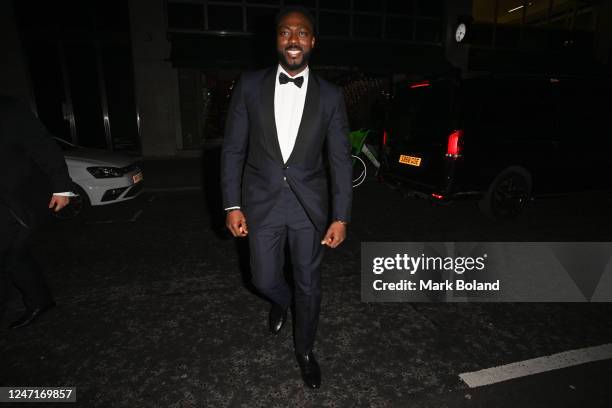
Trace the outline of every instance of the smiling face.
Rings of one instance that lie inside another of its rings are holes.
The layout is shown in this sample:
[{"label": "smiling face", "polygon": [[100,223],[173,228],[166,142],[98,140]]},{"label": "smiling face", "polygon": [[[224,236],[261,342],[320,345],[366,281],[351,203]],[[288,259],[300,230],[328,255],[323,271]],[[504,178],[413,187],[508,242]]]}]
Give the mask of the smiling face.
[{"label": "smiling face", "polygon": [[277,29],[277,51],[280,63],[287,72],[293,77],[304,70],[308,63],[312,49],[315,43],[313,28],[308,18],[301,13],[297,12],[293,12],[284,16],[279,22]]}]

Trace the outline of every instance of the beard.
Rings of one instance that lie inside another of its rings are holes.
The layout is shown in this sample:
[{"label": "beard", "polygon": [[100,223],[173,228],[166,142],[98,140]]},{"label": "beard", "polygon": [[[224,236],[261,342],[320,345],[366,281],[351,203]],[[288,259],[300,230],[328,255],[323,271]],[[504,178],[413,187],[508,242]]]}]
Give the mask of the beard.
[{"label": "beard", "polygon": [[[298,70],[304,67],[308,64],[310,56],[312,51],[304,52],[304,50],[300,48],[296,47],[290,47],[283,50],[277,50],[278,58],[281,64],[285,69],[293,71]],[[302,58],[299,62],[295,62],[290,59],[284,52],[293,49],[299,49],[302,53]]]}]

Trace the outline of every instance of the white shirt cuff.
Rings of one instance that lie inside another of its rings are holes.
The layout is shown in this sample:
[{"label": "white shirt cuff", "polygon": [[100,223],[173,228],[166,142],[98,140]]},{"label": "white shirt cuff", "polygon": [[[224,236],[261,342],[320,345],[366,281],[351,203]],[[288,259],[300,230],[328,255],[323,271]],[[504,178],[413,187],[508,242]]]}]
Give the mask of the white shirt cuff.
[{"label": "white shirt cuff", "polygon": [[75,197],[76,195],[75,193],[71,192],[57,192],[52,194],[58,196],[71,197]]},{"label": "white shirt cuff", "polygon": [[238,206],[235,206],[231,207],[225,208],[225,211],[228,211],[236,209],[240,209],[242,207]]}]

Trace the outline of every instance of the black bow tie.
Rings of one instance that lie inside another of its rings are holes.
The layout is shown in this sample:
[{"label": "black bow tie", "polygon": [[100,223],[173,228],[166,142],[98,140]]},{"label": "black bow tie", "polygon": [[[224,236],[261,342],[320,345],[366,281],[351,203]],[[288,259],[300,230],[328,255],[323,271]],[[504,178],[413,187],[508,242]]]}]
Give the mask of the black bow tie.
[{"label": "black bow tie", "polygon": [[285,84],[289,82],[293,82],[300,89],[304,81],[304,77],[300,76],[295,78],[291,78],[285,74],[284,73],[280,73],[279,78],[279,82],[281,85]]}]

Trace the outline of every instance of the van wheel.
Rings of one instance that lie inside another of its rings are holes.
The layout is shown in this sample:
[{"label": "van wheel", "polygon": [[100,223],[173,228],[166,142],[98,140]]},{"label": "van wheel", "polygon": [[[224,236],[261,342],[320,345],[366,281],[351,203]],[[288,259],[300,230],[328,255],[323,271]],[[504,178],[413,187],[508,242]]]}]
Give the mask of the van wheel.
[{"label": "van wheel", "polygon": [[513,166],[504,170],[494,179],[484,197],[479,204],[481,211],[488,217],[494,220],[507,219],[515,218],[523,211],[530,199],[532,190],[532,180],[528,171],[521,167]]},{"label": "van wheel", "polygon": [[68,205],[58,212],[53,214],[57,219],[67,220],[81,218],[83,215],[89,208],[91,204],[89,198],[85,192],[80,186],[73,182],[72,190],[76,195],[75,197],[71,197],[70,202]]}]

